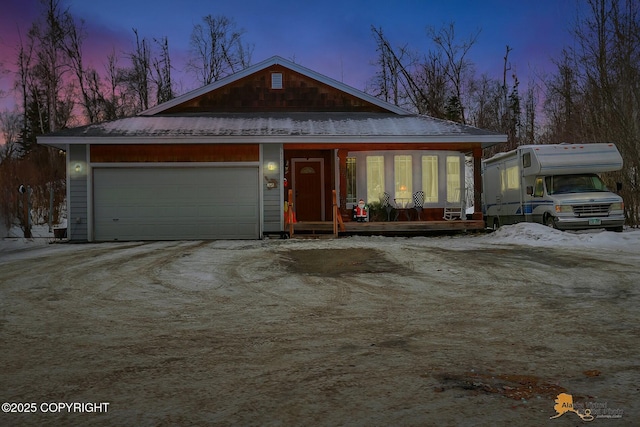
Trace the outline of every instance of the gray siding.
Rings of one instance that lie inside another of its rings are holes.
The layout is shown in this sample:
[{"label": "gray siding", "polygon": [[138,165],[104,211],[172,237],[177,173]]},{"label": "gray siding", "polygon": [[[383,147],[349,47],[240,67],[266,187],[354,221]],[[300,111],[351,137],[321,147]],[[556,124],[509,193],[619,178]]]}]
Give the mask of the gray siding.
[{"label": "gray siding", "polygon": [[[79,241],[84,241],[88,240],[88,185],[87,145],[70,145],[67,155],[69,160],[68,182],[69,188],[69,202],[68,223],[68,236],[70,240]],[[78,167],[78,172],[75,167]]]},{"label": "gray siding", "polygon": [[[263,169],[264,173],[263,184],[263,200],[264,232],[279,232],[283,230],[283,205],[284,201],[283,196],[283,183],[282,144],[263,144]],[[270,162],[276,165],[275,170],[271,171],[267,168]],[[276,188],[269,188],[268,183],[273,181],[275,179]]]}]

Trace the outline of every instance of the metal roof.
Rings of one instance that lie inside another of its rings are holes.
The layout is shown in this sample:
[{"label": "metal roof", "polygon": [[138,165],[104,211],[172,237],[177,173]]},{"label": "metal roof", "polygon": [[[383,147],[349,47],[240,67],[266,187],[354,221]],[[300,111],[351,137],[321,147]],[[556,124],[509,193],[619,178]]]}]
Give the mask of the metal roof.
[{"label": "metal roof", "polygon": [[168,115],[138,116],[64,130],[38,138],[41,143],[58,146],[62,144],[111,143],[154,142],[172,142],[176,140],[215,143],[254,142],[349,142],[395,142],[399,143],[414,142],[481,142],[483,147],[506,141],[506,135],[491,132],[449,121],[436,119],[426,116],[371,113],[231,113],[204,115]]},{"label": "metal roof", "polygon": [[[38,137],[40,143],[62,148],[69,144],[115,144],[176,143],[373,143],[379,142],[394,143],[480,143],[483,148],[506,141],[506,135],[483,130],[453,122],[415,114],[277,56],[276,56],[230,76],[142,112],[137,116],[64,130]],[[388,113],[365,112],[261,112],[239,113],[166,113],[170,108],[222,87],[275,64],[281,65],[378,106]]]}]

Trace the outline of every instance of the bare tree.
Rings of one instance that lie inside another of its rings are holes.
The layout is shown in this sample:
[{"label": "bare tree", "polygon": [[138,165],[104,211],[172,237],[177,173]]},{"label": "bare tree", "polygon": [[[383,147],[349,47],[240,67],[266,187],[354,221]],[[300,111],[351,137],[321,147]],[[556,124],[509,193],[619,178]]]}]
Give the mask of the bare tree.
[{"label": "bare tree", "polygon": [[[13,142],[5,147],[0,170],[2,186],[0,197],[3,211],[9,213],[8,220],[16,219],[24,230],[25,237],[30,236],[30,213],[27,207],[42,206],[48,210],[49,202],[48,188],[55,192],[59,203],[64,196],[64,157],[57,150],[34,144],[37,135],[58,130],[72,123],[76,95],[73,84],[69,80],[69,60],[64,46],[70,32],[69,12],[63,9],[60,0],[41,0],[42,14],[32,25],[17,47],[16,66],[16,87],[22,99],[22,111],[9,118],[11,127],[5,119],[3,129],[5,138]],[[20,184],[29,189],[19,197],[17,190]],[[19,136],[15,139],[15,128],[20,125]]]},{"label": "bare tree", "polygon": [[579,105],[583,105],[578,79],[577,67],[568,51],[564,50],[560,59],[555,61],[557,72],[548,77],[545,82],[546,90],[544,109],[547,120],[547,129],[543,137],[543,142],[549,143],[558,142],[578,142],[584,138],[580,114],[578,113]]},{"label": "bare tree", "polygon": [[151,68],[151,49],[148,40],[145,38],[140,39],[137,29],[133,29],[135,36],[135,50],[127,54],[131,62],[131,68],[126,68],[121,70],[121,78],[129,90],[135,95],[137,102],[137,111],[145,110],[149,108],[149,97],[150,95],[149,84]]},{"label": "bare tree", "polygon": [[378,53],[377,65],[378,69],[373,81],[373,95],[387,102],[393,103],[395,105],[400,105],[400,96],[399,92],[400,82],[400,69],[404,68],[384,37],[382,28],[371,28],[377,45],[376,50]]},{"label": "bare tree", "polygon": [[191,52],[187,65],[187,70],[194,74],[197,80],[204,85],[211,83],[245,68],[251,64],[252,46],[245,44],[243,40],[244,30],[237,29],[234,21],[226,17],[207,15],[202,19],[203,23],[195,25],[190,38]]},{"label": "bare tree", "polygon": [[32,24],[26,35],[26,39],[20,39],[17,49],[16,65],[18,70],[16,74],[16,87],[22,99],[23,125],[20,143],[25,154],[31,150],[35,143],[36,135],[54,131],[66,127],[72,122],[75,99],[73,85],[67,77],[70,67],[65,45],[71,30],[69,25],[73,24],[68,11],[63,10],[59,0],[40,0],[43,8],[41,17]]},{"label": "bare tree", "polygon": [[373,91],[375,95],[395,104],[417,112],[439,118],[444,118],[466,124],[466,108],[472,89],[474,66],[467,58],[468,52],[476,42],[479,31],[461,43],[456,42],[454,23],[437,31],[431,27],[427,29],[427,33],[435,47],[422,58],[415,53],[411,53],[406,45],[398,49],[393,49],[383,34],[382,29],[371,27],[377,47],[378,57],[375,65],[379,68],[373,83]]},{"label": "bare tree", "polygon": [[575,32],[578,43],[576,54],[584,86],[586,98],[585,106],[587,115],[586,128],[593,139],[615,141],[624,159],[624,169],[614,177],[623,183],[623,196],[626,202],[625,209],[629,223],[637,226],[640,222],[640,87],[638,83],[640,79],[640,3],[633,0],[589,0],[590,16],[579,22]]},{"label": "bare tree", "polygon": [[18,144],[22,128],[21,117],[20,113],[16,111],[4,111],[0,113],[0,132],[2,135],[5,142],[3,146],[0,146],[0,164],[5,160],[15,158],[20,155],[20,147]]},{"label": "bare tree", "polygon": [[502,88],[499,82],[485,74],[482,74],[479,79],[473,81],[471,88],[471,100],[468,111],[469,123],[477,127],[485,129],[499,132],[501,128],[502,108]]},{"label": "bare tree", "polygon": [[[9,71],[6,67],[4,59],[0,59],[0,80],[4,78],[5,76],[9,74]],[[0,89],[0,99],[1,99],[7,96],[8,94],[4,89]]]},{"label": "bare tree", "polygon": [[17,62],[16,60],[17,69],[15,86],[20,93],[22,102],[22,118],[21,143],[26,149],[30,138],[28,139],[30,123],[28,119],[27,107],[28,107],[30,91],[33,86],[32,81],[32,77],[30,72],[33,55],[33,45],[30,41],[26,45],[21,38],[17,50]]},{"label": "bare tree", "polygon": [[378,59],[376,63],[379,69],[373,81],[373,89],[374,95],[394,104],[416,111],[422,115],[427,109],[428,100],[422,86],[417,83],[412,71],[416,63],[414,55],[410,54],[406,45],[395,51],[385,37],[381,28],[372,27],[372,32],[377,45]]},{"label": "bare tree", "polygon": [[480,33],[480,29],[470,35],[467,39],[460,42],[456,40],[454,23],[450,23],[447,27],[443,27],[437,30],[433,27],[428,27],[427,32],[430,38],[443,54],[446,62],[445,73],[453,87],[453,94],[449,105],[460,105],[459,117],[462,123],[466,123],[464,107],[465,83],[473,73],[473,64],[466,58],[469,52],[476,42]]},{"label": "bare tree", "polygon": [[537,131],[537,112],[538,100],[537,96],[536,85],[534,81],[529,81],[524,103],[523,135],[521,135],[521,140],[522,144],[535,144]]},{"label": "bare tree", "polygon": [[119,59],[113,50],[107,57],[107,63],[105,66],[105,87],[104,92],[96,86],[96,91],[103,93],[102,100],[104,115],[104,120],[113,120],[134,114],[136,111],[134,98],[127,89],[125,76],[129,73],[125,69],[118,66]]},{"label": "bare tree", "polygon": [[96,71],[92,69],[88,69],[84,65],[82,48],[85,36],[84,23],[82,20],[78,26],[69,12],[64,14],[64,23],[68,32],[67,36],[64,40],[64,49],[69,60],[70,66],[76,78],[81,97],[79,101],[85,112],[88,123],[94,123],[99,120],[100,106],[100,93],[95,90],[96,79],[100,80]]},{"label": "bare tree", "polygon": [[422,88],[423,101],[424,107],[419,109],[422,113],[438,118],[444,118],[446,115],[446,106],[450,91],[445,71],[446,67],[441,52],[429,51],[416,73],[415,79],[418,86]]},{"label": "bare tree", "polygon": [[611,141],[616,143],[623,157],[624,165],[622,170],[604,177],[612,185],[615,180],[623,184],[621,193],[625,201],[625,213],[629,224],[637,226],[640,222],[640,84],[640,4],[637,0],[588,0],[588,13],[579,17],[573,30],[575,41],[571,47],[564,50],[562,57],[557,63],[557,73],[548,79],[545,107],[549,123],[543,138],[548,141]]},{"label": "bare tree", "polygon": [[152,78],[156,88],[156,96],[158,104],[171,100],[175,97],[171,76],[171,65],[167,37],[162,37],[164,38],[154,40],[160,50],[159,57],[153,58]]},{"label": "bare tree", "polygon": [[67,13],[61,9],[61,0],[41,0],[45,5],[44,20],[42,24],[34,24],[29,31],[28,35],[35,47],[36,62],[32,71],[39,84],[44,90],[48,122],[47,131],[54,131],[59,127],[56,121],[60,116],[58,110],[64,74],[68,72],[69,68],[68,60],[65,54],[64,44],[69,32],[65,18]]}]

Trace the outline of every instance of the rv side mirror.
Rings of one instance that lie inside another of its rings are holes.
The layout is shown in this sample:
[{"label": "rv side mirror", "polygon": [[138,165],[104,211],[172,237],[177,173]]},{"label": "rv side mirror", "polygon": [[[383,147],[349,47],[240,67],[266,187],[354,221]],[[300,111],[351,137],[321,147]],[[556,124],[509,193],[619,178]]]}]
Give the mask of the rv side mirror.
[{"label": "rv side mirror", "polygon": [[617,192],[620,192],[622,189],[622,182],[617,182],[616,185]]},{"label": "rv side mirror", "polygon": [[530,196],[533,195],[533,186],[527,186],[526,189],[526,194]]}]

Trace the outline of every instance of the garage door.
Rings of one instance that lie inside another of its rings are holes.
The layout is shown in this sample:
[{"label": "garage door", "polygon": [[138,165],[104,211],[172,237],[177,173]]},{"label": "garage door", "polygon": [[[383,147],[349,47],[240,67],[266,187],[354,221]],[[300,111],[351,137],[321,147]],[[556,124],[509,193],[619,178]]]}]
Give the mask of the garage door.
[{"label": "garage door", "polygon": [[168,240],[191,239],[259,239],[259,184],[257,167],[240,167],[196,168],[95,168],[93,174],[94,238],[98,241],[117,240]]}]

